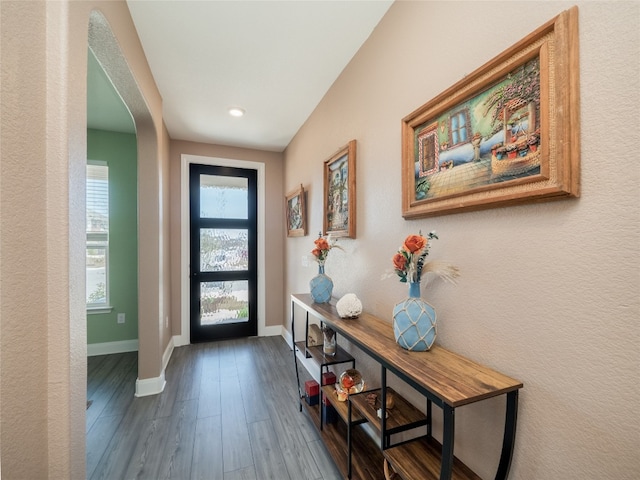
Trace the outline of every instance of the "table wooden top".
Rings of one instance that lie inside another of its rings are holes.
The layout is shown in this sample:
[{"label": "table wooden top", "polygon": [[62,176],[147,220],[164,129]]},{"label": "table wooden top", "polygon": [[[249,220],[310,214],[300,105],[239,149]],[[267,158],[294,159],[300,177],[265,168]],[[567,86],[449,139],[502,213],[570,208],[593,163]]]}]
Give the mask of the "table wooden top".
[{"label": "table wooden top", "polygon": [[332,299],[330,303],[322,304],[314,303],[310,294],[292,294],[290,299],[298,305],[323,321],[379,362],[395,373],[411,381],[416,388],[430,393],[451,407],[457,407],[500,395],[522,388],[522,383],[503,374],[436,345],[426,352],[417,352],[405,350],[396,343],[391,322],[386,322],[364,311],[357,319],[341,319],[335,307],[336,299]]}]

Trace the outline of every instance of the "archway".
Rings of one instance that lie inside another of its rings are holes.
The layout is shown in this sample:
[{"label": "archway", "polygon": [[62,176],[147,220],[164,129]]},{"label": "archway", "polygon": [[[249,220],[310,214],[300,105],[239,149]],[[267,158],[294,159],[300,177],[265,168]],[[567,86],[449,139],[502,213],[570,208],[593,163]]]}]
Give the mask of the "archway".
[{"label": "archway", "polygon": [[163,241],[161,221],[162,215],[162,166],[159,159],[158,137],[151,113],[107,20],[100,11],[94,10],[90,16],[88,40],[89,46],[133,117],[136,129],[138,158],[138,336],[139,343],[138,360],[138,383],[143,379],[149,379],[158,384],[156,390],[161,390],[164,384],[162,369],[162,355],[160,343],[163,290],[162,272],[163,256]]}]

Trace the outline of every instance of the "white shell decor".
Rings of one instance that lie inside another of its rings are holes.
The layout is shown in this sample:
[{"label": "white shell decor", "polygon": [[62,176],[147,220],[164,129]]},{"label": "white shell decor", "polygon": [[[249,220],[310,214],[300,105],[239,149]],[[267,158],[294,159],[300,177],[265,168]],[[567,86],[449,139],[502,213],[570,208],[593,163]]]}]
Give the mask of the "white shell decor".
[{"label": "white shell decor", "polygon": [[348,293],[343,296],[336,304],[336,308],[339,316],[342,318],[357,318],[362,311],[362,304],[356,295],[352,293]]}]

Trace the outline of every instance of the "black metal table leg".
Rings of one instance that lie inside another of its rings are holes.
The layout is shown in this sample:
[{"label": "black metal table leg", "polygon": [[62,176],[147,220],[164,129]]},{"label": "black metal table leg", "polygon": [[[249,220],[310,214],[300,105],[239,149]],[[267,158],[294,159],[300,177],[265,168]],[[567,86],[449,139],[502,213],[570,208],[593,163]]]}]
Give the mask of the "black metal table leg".
[{"label": "black metal table leg", "polygon": [[505,426],[504,433],[502,450],[499,464],[495,479],[498,480],[505,480],[507,477],[509,472],[513,454],[515,439],[518,403],[518,390],[514,390],[514,391],[507,393],[506,404]]},{"label": "black metal table leg", "polygon": [[381,443],[380,447],[383,451],[389,447],[390,440],[390,436],[387,432],[386,421],[386,404],[387,374],[386,376],[387,371],[385,367],[381,365],[381,407],[380,411],[381,413],[380,417],[381,439]]},{"label": "black metal table leg", "polygon": [[432,401],[429,399],[427,399],[426,409],[427,425],[427,437],[431,438],[432,436]]},{"label": "black metal table leg", "polygon": [[440,480],[450,480],[452,475],[454,442],[455,424],[455,409],[448,405],[443,405],[443,411],[444,417],[443,428],[442,459]]},{"label": "black metal table leg", "polygon": [[347,474],[347,478],[351,480],[352,468],[352,409],[351,400],[347,399],[348,404],[347,406],[348,410],[347,421]]},{"label": "black metal table leg", "polygon": [[298,367],[296,347],[295,340],[295,324],[294,303],[292,300],[291,305],[291,310],[290,314],[291,320],[291,326],[292,346],[296,375],[297,385],[298,391],[299,411],[302,412],[302,394],[300,386],[300,381]]},{"label": "black metal table leg", "polygon": [[320,412],[319,410],[320,418],[320,431],[324,430],[323,429],[324,423],[326,420],[326,418],[324,418],[324,407],[323,409],[324,403],[324,394],[322,388],[322,377],[324,369],[326,368],[328,372],[328,367],[324,366],[321,366],[320,371],[320,375],[319,398],[319,406]]}]

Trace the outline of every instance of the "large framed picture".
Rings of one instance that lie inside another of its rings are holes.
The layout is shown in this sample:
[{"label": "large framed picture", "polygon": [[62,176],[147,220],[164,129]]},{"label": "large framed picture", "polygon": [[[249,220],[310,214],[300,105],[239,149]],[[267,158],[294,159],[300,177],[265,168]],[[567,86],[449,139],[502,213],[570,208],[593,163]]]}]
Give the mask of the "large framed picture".
[{"label": "large framed picture", "polygon": [[335,237],[344,237],[355,238],[356,230],[356,140],[352,140],[324,163],[324,213],[323,228],[326,235],[330,234]]},{"label": "large framed picture", "polygon": [[286,209],[287,235],[290,237],[294,237],[305,236],[307,233],[306,210],[305,203],[305,192],[303,187],[301,184],[298,188],[286,195]]},{"label": "large framed picture", "polygon": [[580,160],[579,113],[578,22],[577,6],[559,15],[403,119],[402,124],[402,173],[403,217],[413,218],[558,198],[579,196],[579,164]]}]

